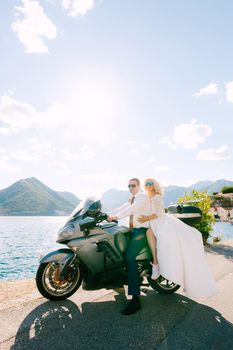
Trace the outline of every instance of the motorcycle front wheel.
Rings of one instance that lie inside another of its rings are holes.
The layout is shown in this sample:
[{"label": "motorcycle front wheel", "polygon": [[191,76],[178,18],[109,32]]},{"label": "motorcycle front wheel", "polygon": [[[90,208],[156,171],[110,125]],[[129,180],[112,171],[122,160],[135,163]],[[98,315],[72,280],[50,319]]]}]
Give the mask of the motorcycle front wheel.
[{"label": "motorcycle front wheel", "polygon": [[81,284],[83,277],[83,273],[81,267],[77,265],[72,269],[68,272],[66,278],[62,280],[59,277],[58,271],[59,265],[54,262],[50,263],[44,263],[40,265],[37,271],[36,278],[36,284],[39,291],[45,298],[55,301],[67,299],[68,298],[75,293]]},{"label": "motorcycle front wheel", "polygon": [[153,280],[150,278],[148,278],[149,285],[156,291],[161,294],[171,294],[177,291],[180,287],[181,286],[177,284],[160,276],[157,280]]}]

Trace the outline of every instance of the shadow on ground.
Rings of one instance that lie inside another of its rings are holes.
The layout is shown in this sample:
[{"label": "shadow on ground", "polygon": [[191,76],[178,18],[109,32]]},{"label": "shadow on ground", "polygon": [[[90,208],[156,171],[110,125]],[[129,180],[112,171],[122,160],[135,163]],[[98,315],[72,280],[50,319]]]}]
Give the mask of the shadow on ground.
[{"label": "shadow on ground", "polygon": [[18,330],[12,350],[27,349],[45,350],[49,348],[54,350],[73,349],[89,350],[94,349],[129,350],[146,349],[193,349],[228,349],[227,344],[232,344],[233,338],[233,326],[220,315],[216,310],[193,301],[179,294],[165,296],[157,294],[153,291],[149,290],[146,296],[141,296],[142,310],[132,316],[123,316],[120,311],[125,307],[126,299],[124,294],[115,295],[115,301],[87,302],[82,304],[81,309],[73,302],[69,300],[58,302],[52,302],[48,301],[34,309],[24,320]]},{"label": "shadow on ground", "polygon": [[226,245],[223,244],[219,245],[213,245],[213,244],[205,247],[205,250],[210,253],[215,254],[222,255],[227,259],[231,261],[233,261],[233,247]]}]

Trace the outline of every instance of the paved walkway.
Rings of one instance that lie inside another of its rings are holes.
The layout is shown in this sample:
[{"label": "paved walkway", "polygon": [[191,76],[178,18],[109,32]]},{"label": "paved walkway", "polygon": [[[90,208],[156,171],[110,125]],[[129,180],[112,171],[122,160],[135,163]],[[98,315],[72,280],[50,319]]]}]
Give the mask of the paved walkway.
[{"label": "paved walkway", "polygon": [[210,299],[198,299],[192,300],[184,296],[179,289],[175,294],[167,296],[159,295],[150,289],[144,290],[141,297],[143,308],[136,314],[129,316],[123,316],[120,312],[126,303],[126,297],[123,290],[116,291],[103,289],[96,291],[89,291],[79,290],[68,300],[61,302],[51,302],[39,296],[33,280],[0,283],[0,350],[7,350],[29,349],[42,350],[50,349],[55,350],[77,349],[82,350],[110,350],[138,349],[149,350],[155,349],[162,350],[210,350],[233,350],[233,239],[206,247],[208,261],[218,283],[219,293]]}]

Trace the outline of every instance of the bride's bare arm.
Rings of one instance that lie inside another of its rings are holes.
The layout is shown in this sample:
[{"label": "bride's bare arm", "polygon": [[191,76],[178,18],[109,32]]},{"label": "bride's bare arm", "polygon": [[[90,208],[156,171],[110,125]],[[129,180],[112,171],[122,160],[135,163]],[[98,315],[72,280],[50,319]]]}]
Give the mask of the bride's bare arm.
[{"label": "bride's bare arm", "polygon": [[158,215],[155,213],[152,214],[148,216],[149,220],[152,220],[158,218]]},{"label": "bride's bare arm", "polygon": [[152,214],[147,216],[145,215],[141,215],[138,217],[138,221],[141,223],[143,223],[147,221],[148,221],[158,218],[158,216],[154,213]]}]

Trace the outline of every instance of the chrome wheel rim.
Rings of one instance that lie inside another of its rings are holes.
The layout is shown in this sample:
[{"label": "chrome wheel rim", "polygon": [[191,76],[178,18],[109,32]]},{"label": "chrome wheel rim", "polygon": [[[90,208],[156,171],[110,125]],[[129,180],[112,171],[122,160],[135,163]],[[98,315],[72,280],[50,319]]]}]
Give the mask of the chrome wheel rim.
[{"label": "chrome wheel rim", "polygon": [[79,281],[80,277],[80,269],[78,266],[68,274],[67,278],[63,280],[60,280],[58,276],[58,271],[59,265],[55,263],[48,263],[43,272],[42,279],[42,283],[44,288],[50,295],[57,296],[62,296],[66,295],[74,289],[77,285]]}]

